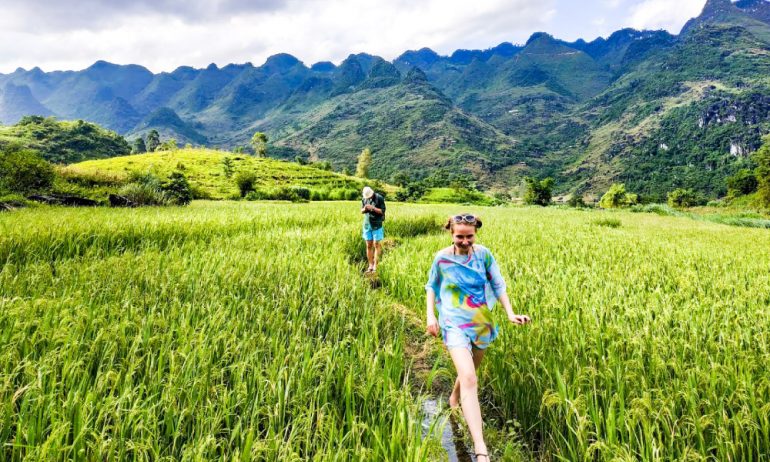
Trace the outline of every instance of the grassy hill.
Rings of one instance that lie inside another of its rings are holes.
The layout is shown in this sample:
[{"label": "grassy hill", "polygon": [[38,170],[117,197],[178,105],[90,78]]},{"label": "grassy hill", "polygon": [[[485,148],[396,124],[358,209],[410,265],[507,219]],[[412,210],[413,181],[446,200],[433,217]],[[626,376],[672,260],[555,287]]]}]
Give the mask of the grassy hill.
[{"label": "grassy hill", "polygon": [[[150,173],[162,178],[168,177],[173,171],[181,171],[199,195],[216,199],[224,199],[238,196],[238,189],[234,178],[240,172],[253,172],[257,178],[257,188],[268,189],[289,186],[304,187],[313,190],[334,190],[359,191],[365,183],[360,179],[290,162],[267,158],[258,158],[247,155],[207,149],[182,149],[173,151],[166,151],[87,161],[67,166],[61,170],[64,176],[71,178],[110,178],[119,181],[128,181],[133,175]],[[229,179],[225,174],[223,161],[227,158],[232,160],[234,174]]]}]

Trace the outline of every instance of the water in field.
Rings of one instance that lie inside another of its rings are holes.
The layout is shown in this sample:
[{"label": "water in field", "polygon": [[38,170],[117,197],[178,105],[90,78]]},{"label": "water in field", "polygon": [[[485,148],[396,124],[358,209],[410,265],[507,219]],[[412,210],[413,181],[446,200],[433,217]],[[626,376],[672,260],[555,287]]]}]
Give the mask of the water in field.
[{"label": "water in field", "polygon": [[[451,418],[447,418],[437,424],[442,426],[441,445],[447,453],[449,462],[470,462],[475,461],[475,457],[471,456],[463,441],[458,428]],[[427,434],[430,429],[431,424],[436,420],[439,414],[439,405],[435,399],[425,399],[422,404],[423,418],[423,433]]]}]

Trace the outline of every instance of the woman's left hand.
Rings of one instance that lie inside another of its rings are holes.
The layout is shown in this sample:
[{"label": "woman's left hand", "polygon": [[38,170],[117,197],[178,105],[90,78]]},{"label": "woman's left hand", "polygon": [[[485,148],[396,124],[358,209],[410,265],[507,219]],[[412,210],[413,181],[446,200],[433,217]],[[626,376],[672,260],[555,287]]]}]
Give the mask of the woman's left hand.
[{"label": "woman's left hand", "polygon": [[513,323],[518,325],[522,325],[530,323],[531,321],[530,317],[526,315],[520,315],[512,314],[514,315],[509,315],[509,321]]}]

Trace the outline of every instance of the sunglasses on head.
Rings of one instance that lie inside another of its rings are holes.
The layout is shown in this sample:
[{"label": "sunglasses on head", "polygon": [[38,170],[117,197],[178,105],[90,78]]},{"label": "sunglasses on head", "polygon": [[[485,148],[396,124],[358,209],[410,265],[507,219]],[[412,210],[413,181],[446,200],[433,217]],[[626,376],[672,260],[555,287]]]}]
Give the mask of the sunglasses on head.
[{"label": "sunglasses on head", "polygon": [[453,222],[457,224],[461,223],[474,224],[478,221],[477,220],[475,216],[470,214],[465,214],[467,215],[457,215],[453,217],[452,218]]}]

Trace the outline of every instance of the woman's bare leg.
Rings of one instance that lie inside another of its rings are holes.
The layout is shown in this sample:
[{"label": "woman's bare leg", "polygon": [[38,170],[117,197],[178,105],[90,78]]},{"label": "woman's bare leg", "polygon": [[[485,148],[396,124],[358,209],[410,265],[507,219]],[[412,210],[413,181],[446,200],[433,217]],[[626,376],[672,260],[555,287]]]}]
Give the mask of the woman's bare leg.
[{"label": "woman's bare leg", "polygon": [[[460,381],[459,375],[454,384],[454,386],[449,398],[449,404],[451,408],[458,408],[460,405]],[[475,349],[475,347],[472,351],[474,366],[477,372],[479,367],[484,356],[486,350],[482,349]]]},{"label": "woman's bare leg", "polygon": [[478,384],[474,362],[474,356],[471,352],[464,348],[452,348],[449,351],[458,374],[458,378],[460,385],[460,404],[474,444],[474,452],[478,454],[487,454],[487,449],[483,438],[482,425],[483,425],[478,398]]}]

